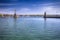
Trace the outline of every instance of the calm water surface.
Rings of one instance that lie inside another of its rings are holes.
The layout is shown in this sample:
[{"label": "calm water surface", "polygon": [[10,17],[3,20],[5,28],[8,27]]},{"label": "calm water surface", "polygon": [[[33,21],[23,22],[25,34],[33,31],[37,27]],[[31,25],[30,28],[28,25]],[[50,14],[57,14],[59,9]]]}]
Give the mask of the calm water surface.
[{"label": "calm water surface", "polygon": [[17,19],[11,18],[0,18],[0,40],[60,40],[60,19],[52,18],[46,18],[48,19],[40,18],[15,18]]}]

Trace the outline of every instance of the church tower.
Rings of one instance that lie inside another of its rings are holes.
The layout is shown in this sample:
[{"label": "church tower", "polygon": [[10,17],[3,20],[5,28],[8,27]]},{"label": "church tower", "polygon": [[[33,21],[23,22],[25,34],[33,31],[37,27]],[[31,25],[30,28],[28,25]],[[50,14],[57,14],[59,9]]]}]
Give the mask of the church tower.
[{"label": "church tower", "polygon": [[16,12],[16,10],[14,10],[14,18],[16,18],[17,17]]},{"label": "church tower", "polygon": [[44,18],[46,18],[46,12],[44,12]]}]

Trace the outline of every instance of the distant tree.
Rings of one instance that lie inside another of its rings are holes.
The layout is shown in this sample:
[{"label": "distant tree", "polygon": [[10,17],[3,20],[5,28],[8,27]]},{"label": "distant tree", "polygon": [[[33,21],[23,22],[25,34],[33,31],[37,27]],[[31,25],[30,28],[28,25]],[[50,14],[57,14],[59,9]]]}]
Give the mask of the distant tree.
[{"label": "distant tree", "polygon": [[0,14],[0,18],[2,15],[3,14]]}]

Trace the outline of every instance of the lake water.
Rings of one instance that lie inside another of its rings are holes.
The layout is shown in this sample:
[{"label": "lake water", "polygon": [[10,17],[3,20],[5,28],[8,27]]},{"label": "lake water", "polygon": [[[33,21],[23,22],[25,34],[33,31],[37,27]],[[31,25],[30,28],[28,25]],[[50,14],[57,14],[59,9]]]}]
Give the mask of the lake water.
[{"label": "lake water", "polygon": [[46,18],[48,19],[40,18],[15,18],[17,19],[11,18],[0,18],[0,40],[60,40],[60,19],[52,18]]}]

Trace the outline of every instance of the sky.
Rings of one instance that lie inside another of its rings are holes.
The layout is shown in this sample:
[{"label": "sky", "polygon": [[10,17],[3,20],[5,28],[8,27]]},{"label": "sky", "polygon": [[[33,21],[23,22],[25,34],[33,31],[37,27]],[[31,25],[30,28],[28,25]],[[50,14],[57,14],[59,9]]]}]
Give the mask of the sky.
[{"label": "sky", "polygon": [[45,11],[47,14],[60,14],[60,0],[0,0],[0,15],[1,13],[4,14],[14,14],[14,10],[16,10],[16,13],[19,14],[44,14]]}]

